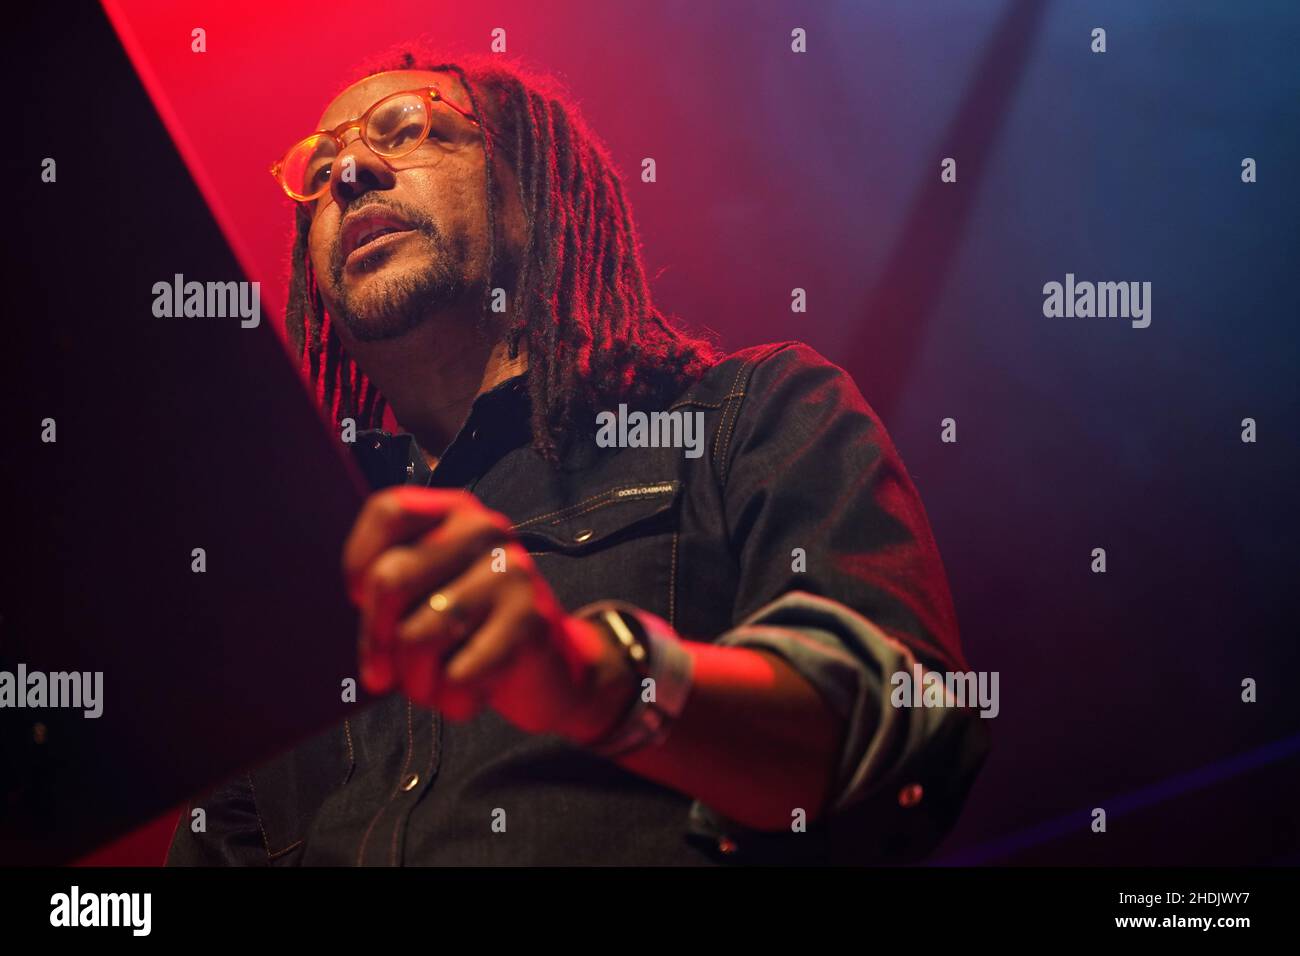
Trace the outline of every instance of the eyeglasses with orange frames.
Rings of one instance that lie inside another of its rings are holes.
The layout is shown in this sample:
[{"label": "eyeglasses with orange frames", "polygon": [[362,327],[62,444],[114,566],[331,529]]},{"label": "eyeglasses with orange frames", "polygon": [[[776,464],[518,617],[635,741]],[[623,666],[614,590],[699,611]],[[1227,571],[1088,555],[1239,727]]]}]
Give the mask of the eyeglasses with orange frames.
[{"label": "eyeglasses with orange frames", "polygon": [[350,129],[358,129],[361,140],[373,153],[386,161],[399,159],[412,153],[431,140],[436,140],[440,156],[477,140],[477,131],[482,125],[478,118],[445,98],[437,87],[427,87],[391,94],[377,101],[359,118],[342,123],[332,130],[319,130],[292,146],[269,170],[290,198],[300,202],[311,202],[329,190],[335,160],[344,148],[343,137]]}]

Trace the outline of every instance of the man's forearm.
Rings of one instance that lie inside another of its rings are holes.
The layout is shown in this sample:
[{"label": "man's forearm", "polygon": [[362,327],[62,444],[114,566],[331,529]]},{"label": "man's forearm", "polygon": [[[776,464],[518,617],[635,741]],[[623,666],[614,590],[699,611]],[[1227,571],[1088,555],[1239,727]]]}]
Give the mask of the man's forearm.
[{"label": "man's forearm", "polygon": [[764,831],[789,828],[796,808],[804,810],[810,822],[818,816],[831,789],[843,741],[843,729],[814,687],[778,655],[763,650],[683,642],[694,661],[692,686],[683,711],[662,743],[618,759],[620,766],[687,794],[741,825]]}]

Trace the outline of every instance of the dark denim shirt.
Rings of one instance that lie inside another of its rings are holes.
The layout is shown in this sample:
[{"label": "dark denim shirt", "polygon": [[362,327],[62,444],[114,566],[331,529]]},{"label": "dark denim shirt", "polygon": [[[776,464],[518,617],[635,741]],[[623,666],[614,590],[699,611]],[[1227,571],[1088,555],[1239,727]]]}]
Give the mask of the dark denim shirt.
[{"label": "dark denim shirt", "polygon": [[945,574],[919,498],[886,432],[847,374],[801,343],[751,347],[729,356],[668,405],[666,410],[704,413],[704,453],[689,458],[682,447],[602,448],[593,440],[576,441],[558,469],[529,448],[528,399],[522,376],[479,396],[461,430],[431,473],[410,435],[359,434],[355,454],[375,488],[403,483],[469,488],[486,505],[506,515],[561,602],[570,611],[601,599],[617,599],[661,617],[684,639],[766,648],[782,656],[817,688],[846,728],[835,786],[825,813],[803,828],[793,807],[790,830],[763,834],[737,826],[702,804],[557,738],[521,732],[489,709],[465,723],[450,722],[396,694],[368,706],[338,728],[192,802],[206,810],[207,832],[192,833],[186,812],[170,847],[168,864],[516,865],[906,862],[926,854],[950,827],[988,748],[986,725],[971,708],[897,708],[890,703],[889,676],[920,664],[928,670],[966,671]]}]

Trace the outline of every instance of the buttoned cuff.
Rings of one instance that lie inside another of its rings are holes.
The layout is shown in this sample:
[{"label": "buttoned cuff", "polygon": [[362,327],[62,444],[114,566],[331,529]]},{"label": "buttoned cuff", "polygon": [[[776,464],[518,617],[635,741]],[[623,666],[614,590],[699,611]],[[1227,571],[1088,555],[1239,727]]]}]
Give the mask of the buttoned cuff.
[{"label": "buttoned cuff", "polygon": [[[763,649],[779,655],[817,690],[846,731],[834,783],[818,822],[820,830],[828,825],[879,849],[883,856],[904,855],[936,840],[948,826],[987,749],[986,727],[969,709],[894,707],[885,688],[895,672],[913,673],[917,660],[913,653],[862,616],[840,603],[803,592],[788,592],[716,639],[718,645]],[[745,829],[696,800],[690,812],[689,832],[710,842],[725,855],[744,850],[747,843],[767,845],[808,836],[796,829],[775,835]]]}]

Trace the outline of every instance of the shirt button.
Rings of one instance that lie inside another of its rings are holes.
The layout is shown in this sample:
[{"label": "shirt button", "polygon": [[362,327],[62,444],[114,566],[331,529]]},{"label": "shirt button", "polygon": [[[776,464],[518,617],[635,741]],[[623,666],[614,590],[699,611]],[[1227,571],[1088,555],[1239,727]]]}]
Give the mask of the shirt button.
[{"label": "shirt button", "polygon": [[420,778],[418,774],[412,773],[402,782],[401,789],[405,792],[410,792],[419,784]]},{"label": "shirt button", "polygon": [[920,802],[923,796],[923,787],[918,783],[912,783],[902,788],[899,793],[898,797],[898,801],[901,807],[908,808],[914,806]]},{"label": "shirt button", "polygon": [[592,529],[583,529],[574,534],[574,542],[581,543],[587,541],[592,537],[593,533]]}]

